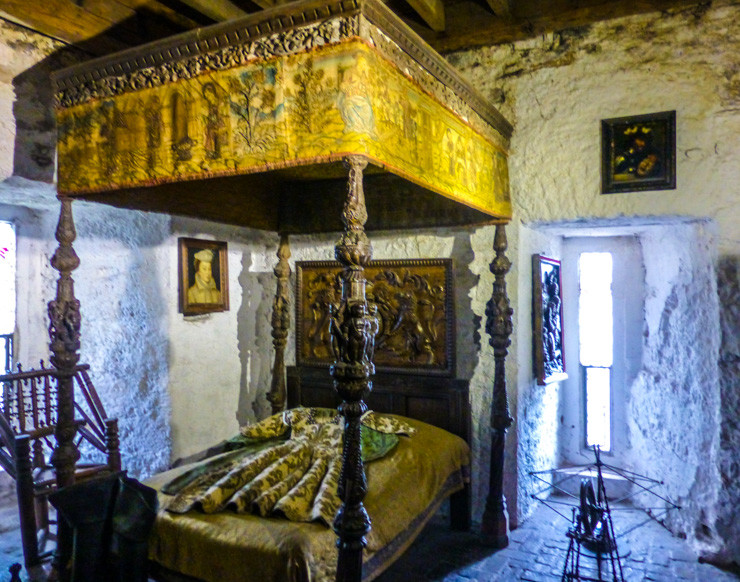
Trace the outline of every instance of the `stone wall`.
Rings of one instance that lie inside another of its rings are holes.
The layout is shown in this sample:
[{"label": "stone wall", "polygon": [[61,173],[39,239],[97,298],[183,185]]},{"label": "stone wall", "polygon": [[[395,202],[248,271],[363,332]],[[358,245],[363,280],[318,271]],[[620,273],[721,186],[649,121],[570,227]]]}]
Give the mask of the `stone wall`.
[{"label": "stone wall", "polygon": [[169,230],[169,217],[122,210],[76,202],[73,206],[78,237],[74,245],[80,260],[80,267],[73,272],[76,295],[81,304],[82,320],[80,361],[91,365],[91,376],[108,414],[118,418],[123,466],[135,476],[146,476],[167,466],[170,460],[171,396],[168,392],[170,343],[167,331],[168,310],[171,302],[166,265],[170,260],[165,245]]},{"label": "stone wall", "polygon": [[720,399],[721,427],[719,447],[719,469],[722,486],[719,495],[716,528],[717,535],[724,540],[734,540],[734,544],[729,544],[721,549],[714,557],[719,562],[738,561],[740,554],[738,547],[740,538],[740,524],[737,518],[737,509],[740,496],[740,405],[740,257],[722,257],[719,263],[718,274],[718,285],[721,331],[720,358]]},{"label": "stone wall", "polygon": [[[720,408],[719,377],[717,363],[719,347],[718,305],[714,256],[713,230],[708,223],[696,223],[651,228],[640,237],[646,276],[642,366],[629,391],[630,395],[628,419],[631,439],[630,469],[665,482],[662,492],[682,508],[668,513],[667,522],[675,532],[686,536],[705,552],[715,551],[722,543],[715,529],[719,509],[718,498],[721,487],[718,468]],[[635,501],[653,507],[660,504],[659,500],[640,494]]]},{"label": "stone wall", "polygon": [[[672,525],[723,559],[740,559],[738,527],[732,512],[738,503],[737,346],[737,258],[740,254],[740,226],[735,185],[740,183],[740,75],[735,56],[740,53],[740,2],[720,1],[689,8],[620,19],[511,44],[451,54],[447,57],[515,124],[509,164],[515,217],[508,229],[512,271],[507,281],[516,323],[506,369],[515,424],[509,432],[505,485],[514,524],[531,510],[529,472],[549,464],[556,446],[556,386],[536,387],[531,372],[530,256],[534,252],[558,252],[557,240],[534,232],[533,224],[589,219],[624,224],[652,215],[698,217],[717,228],[708,238],[692,227],[702,243],[696,250],[687,239],[669,254],[688,257],[669,273],[658,257],[675,242],[675,237],[651,240],[654,273],[647,286],[659,294],[646,297],[649,358],[637,389],[655,412],[635,417],[667,453],[666,470],[688,482],[674,491],[686,505],[689,517]],[[140,475],[159,470],[173,456],[186,455],[233,433],[237,425],[264,416],[272,359],[269,325],[277,238],[241,229],[107,209],[93,210],[75,202],[82,265],[75,275],[83,312],[83,360],[89,360],[110,413],[122,417],[124,461]],[[485,304],[491,293],[492,226],[483,228],[372,235],[376,258],[452,257],[455,261],[458,332],[458,376],[471,379],[474,518],[479,520],[487,492],[493,355],[483,329]],[[674,109],[677,113],[677,189],[672,191],[600,195],[600,119]],[[0,151],[0,178],[11,172],[49,181],[44,145],[51,137],[45,101],[33,98],[49,56],[59,46],[3,23],[0,50],[29,50],[36,56],[21,62],[23,70],[0,70],[0,130],[14,147]],[[47,265],[57,213],[52,191],[11,178],[0,186],[0,204],[30,207],[27,272],[34,275],[23,288],[26,310],[19,345],[24,359],[38,349],[46,357],[45,303],[53,296],[54,274]],[[231,311],[188,319],[177,313],[177,236],[200,236],[229,242]],[[333,255],[334,236],[294,238],[292,260],[325,259]],[[682,417],[681,402],[697,413],[695,449],[678,448],[675,424]],[[675,363],[666,347],[679,352],[692,366],[690,377],[656,376],[657,371]],[[720,302],[714,289],[716,250],[720,256]],[[46,201],[46,211],[33,209],[38,192]],[[656,421],[672,413],[670,428]],[[688,461],[692,468],[687,476],[678,469]]]},{"label": "stone wall", "polygon": [[[529,270],[530,250],[519,241],[523,230],[533,224],[570,223],[637,224],[657,215],[669,225],[673,217],[696,217],[715,225],[709,248],[701,252],[684,244],[699,291],[687,273],[681,272],[674,295],[665,296],[683,309],[680,315],[652,297],[652,310],[674,322],[678,318],[702,340],[683,334],[665,345],[680,349],[692,366],[701,363],[677,393],[668,390],[669,409],[679,411],[681,402],[697,406],[703,401],[710,409],[701,413],[703,436],[693,442],[698,448],[687,456],[692,467],[710,466],[699,474],[679,471],[685,459],[672,454],[671,478],[685,480],[686,523],[673,525],[706,551],[724,545],[724,558],[740,559],[739,536],[729,517],[720,517],[740,501],[737,490],[717,480],[721,472],[728,478],[736,468],[730,459],[736,456],[737,407],[722,407],[722,418],[716,414],[720,384],[724,400],[732,401],[738,385],[731,357],[719,365],[716,339],[719,335],[719,315],[711,313],[712,278],[718,256],[731,265],[740,254],[740,221],[737,214],[740,146],[740,70],[735,59],[740,49],[740,2],[720,1],[608,21],[505,45],[479,48],[445,55],[489,100],[495,102],[515,127],[509,159],[514,218],[508,234],[515,248],[512,284],[525,285],[526,277],[516,275],[519,269]],[[600,195],[600,119],[677,110],[677,186],[676,190]],[[523,346],[532,318],[525,301],[516,315],[513,366],[518,364],[519,374],[509,373],[512,392],[515,377],[522,395],[531,381],[521,373],[531,366]],[[550,411],[521,396],[515,411],[517,433],[551,423]],[[506,491],[510,501],[517,495],[514,482],[526,483],[526,474],[538,464],[521,456]],[[659,427],[655,438],[671,451],[672,427]],[[655,359],[668,358],[655,337],[648,339]],[[732,320],[732,309],[723,303],[723,321]],[[528,505],[517,507],[519,520],[527,516]],[[672,243],[670,237],[656,243],[658,250]],[[705,303],[695,314],[697,293]],[[509,459],[518,455],[510,438]],[[723,428],[722,449],[718,450],[720,424]],[[539,419],[529,416],[539,410]],[[655,383],[644,389],[657,390]]]}]

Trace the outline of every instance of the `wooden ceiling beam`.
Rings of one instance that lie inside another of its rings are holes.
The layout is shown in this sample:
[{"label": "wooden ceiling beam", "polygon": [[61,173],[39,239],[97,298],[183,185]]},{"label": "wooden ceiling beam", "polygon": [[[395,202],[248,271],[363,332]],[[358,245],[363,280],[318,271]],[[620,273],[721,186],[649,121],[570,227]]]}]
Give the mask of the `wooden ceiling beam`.
[{"label": "wooden ceiling beam", "polygon": [[446,25],[444,5],[442,0],[406,0],[409,5],[415,10],[424,21],[433,31],[438,32],[444,31]]},{"label": "wooden ceiling beam", "polygon": [[263,9],[270,9],[290,2],[294,0],[252,0],[253,3]]},{"label": "wooden ceiling beam", "polygon": [[179,0],[184,4],[205,15],[217,22],[226,21],[247,16],[249,13],[243,10],[229,0]]},{"label": "wooden ceiling beam", "polygon": [[451,1],[447,11],[447,30],[445,34],[438,35],[420,26],[412,26],[416,32],[438,51],[442,53],[488,45],[508,43],[535,37],[545,33],[571,28],[587,26],[595,22],[632,15],[697,5],[697,0],[619,0],[615,1],[595,0],[581,0],[575,8],[551,12],[543,12],[525,17],[519,15],[518,6],[511,18],[500,18],[491,14],[488,8],[469,0],[461,0],[454,3],[454,10]]},{"label": "wooden ceiling beam", "polygon": [[[83,2],[79,4],[71,0],[3,0],[0,4],[0,16],[10,21],[65,43],[77,45],[101,35],[119,21],[134,16],[135,11],[115,2],[105,4],[100,2]],[[114,39],[102,39],[99,44],[101,52],[109,52],[126,48],[132,46]]]},{"label": "wooden ceiling beam", "polygon": [[171,22],[183,30],[189,30],[201,26],[205,23],[197,21],[158,1],[146,0],[117,0],[118,2],[134,10],[157,15],[163,19]]}]

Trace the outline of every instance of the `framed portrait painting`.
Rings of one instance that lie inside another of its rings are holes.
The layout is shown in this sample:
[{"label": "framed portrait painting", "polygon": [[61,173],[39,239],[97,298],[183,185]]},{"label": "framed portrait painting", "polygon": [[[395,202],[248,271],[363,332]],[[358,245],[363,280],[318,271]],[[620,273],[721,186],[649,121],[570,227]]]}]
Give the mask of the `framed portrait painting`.
[{"label": "framed portrait painting", "polygon": [[178,287],[179,303],[179,311],[185,315],[194,315],[214,312],[227,311],[229,307],[227,252],[227,243],[225,242],[187,238],[178,238],[178,261],[179,283]]},{"label": "framed portrait painting", "polygon": [[561,266],[560,261],[535,254],[533,258],[533,350],[534,374],[539,385],[544,385],[548,383],[567,379],[564,356],[563,339],[563,323],[561,281]]},{"label": "framed portrait painting", "polygon": [[602,120],[601,125],[602,149],[602,193],[613,193],[652,190],[676,189],[676,111],[663,112]]}]

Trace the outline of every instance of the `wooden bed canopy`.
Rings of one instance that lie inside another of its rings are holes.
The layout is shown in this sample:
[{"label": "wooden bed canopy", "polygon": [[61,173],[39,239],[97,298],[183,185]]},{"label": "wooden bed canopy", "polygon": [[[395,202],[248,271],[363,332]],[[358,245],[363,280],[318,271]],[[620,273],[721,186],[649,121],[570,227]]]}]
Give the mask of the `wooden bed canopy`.
[{"label": "wooden bed canopy", "polygon": [[76,459],[72,382],[80,344],[80,303],[75,299],[72,272],[80,264],[72,246],[75,235],[71,204],[76,199],[100,202],[123,208],[162,212],[280,232],[281,237],[273,318],[275,368],[269,398],[275,411],[282,410],[286,402],[283,355],[287,335],[289,234],[342,231],[334,252],[344,269],[342,299],[333,317],[337,325],[357,330],[350,340],[336,333],[335,364],[330,368],[346,425],[340,494],[343,504],[334,524],[339,550],[337,580],[361,580],[362,552],[370,523],[363,504],[366,486],[360,452],[360,417],[366,410],[364,399],[372,389],[373,313],[366,299],[364,269],[373,254],[366,231],[496,224],[493,292],[486,311],[487,327],[496,360],[493,390],[491,478],[483,525],[484,538],[497,547],[506,546],[506,520],[502,491],[504,436],[510,423],[503,366],[512,326],[504,276],[510,268],[504,225],[511,218],[506,155],[512,126],[450,66],[378,0],[338,0],[292,4],[71,67],[54,75],[58,133],[58,186],[61,209],[53,266],[59,273],[56,298],[49,304],[52,361],[59,377],[57,443],[53,458],[60,488],[73,484]]}]

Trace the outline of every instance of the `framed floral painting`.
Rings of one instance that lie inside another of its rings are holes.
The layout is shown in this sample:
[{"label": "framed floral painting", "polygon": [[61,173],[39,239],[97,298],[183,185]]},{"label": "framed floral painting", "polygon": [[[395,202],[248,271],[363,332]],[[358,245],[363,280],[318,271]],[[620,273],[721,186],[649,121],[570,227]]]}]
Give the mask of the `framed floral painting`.
[{"label": "framed floral painting", "polygon": [[676,189],[676,111],[669,111],[642,115],[601,120],[602,148],[602,193],[613,193],[637,191]]}]

